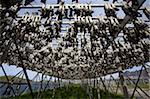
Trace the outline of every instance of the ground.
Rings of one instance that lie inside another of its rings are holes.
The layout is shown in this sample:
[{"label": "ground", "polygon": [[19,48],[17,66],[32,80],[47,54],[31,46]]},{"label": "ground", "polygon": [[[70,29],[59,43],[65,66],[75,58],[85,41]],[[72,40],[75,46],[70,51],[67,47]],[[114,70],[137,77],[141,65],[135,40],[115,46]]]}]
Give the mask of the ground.
[{"label": "ground", "polygon": [[[111,96],[112,98],[113,99],[121,99],[124,97],[120,95],[116,95],[112,93],[101,90],[100,89],[98,93],[98,90],[95,88],[86,86],[91,90],[86,91],[88,90],[87,89],[84,85],[84,87],[78,84],[73,84],[59,88],[51,90],[43,91],[45,92],[41,91],[40,94],[37,92],[34,93],[34,98],[45,99],[91,99],[89,98],[94,99],[98,99],[99,95],[101,98],[102,99],[110,99]],[[25,94],[20,96],[15,97],[11,97],[8,99],[30,99],[32,98],[30,94],[28,93],[29,94]]]}]

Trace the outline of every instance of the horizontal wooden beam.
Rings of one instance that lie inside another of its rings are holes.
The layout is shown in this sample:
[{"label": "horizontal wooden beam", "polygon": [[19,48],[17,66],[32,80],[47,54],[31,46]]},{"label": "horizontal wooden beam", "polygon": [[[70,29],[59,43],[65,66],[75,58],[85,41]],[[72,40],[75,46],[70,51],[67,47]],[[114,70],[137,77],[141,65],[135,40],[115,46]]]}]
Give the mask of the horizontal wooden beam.
[{"label": "horizontal wooden beam", "polygon": [[[22,9],[26,9],[37,8],[35,9],[40,8],[45,7],[42,5],[31,5],[29,6],[23,6],[19,7]],[[90,4],[92,8],[102,7],[102,8],[106,5],[104,4]],[[48,7],[50,6],[54,6],[52,7],[57,8],[59,7],[59,4],[48,4],[44,5]],[[78,4],[65,4],[63,5],[73,7],[77,5]],[[123,4],[119,3],[117,4],[113,4],[117,7],[123,7]],[[142,10],[146,7],[143,7],[138,10]],[[84,5],[88,5],[86,4],[81,4]]]}]

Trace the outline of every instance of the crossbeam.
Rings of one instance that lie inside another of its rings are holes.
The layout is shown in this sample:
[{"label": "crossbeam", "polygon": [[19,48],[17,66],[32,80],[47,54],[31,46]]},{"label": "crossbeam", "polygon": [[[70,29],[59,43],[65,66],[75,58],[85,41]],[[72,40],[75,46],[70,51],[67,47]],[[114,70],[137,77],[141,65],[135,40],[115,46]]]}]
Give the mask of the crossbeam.
[{"label": "crossbeam", "polygon": [[[31,9],[32,8],[37,9],[41,8],[45,6],[51,6],[55,8],[59,8],[59,4],[45,4],[47,5],[42,6],[44,5],[37,5],[27,6],[23,6],[23,5],[19,8],[24,9]],[[105,6],[105,4],[90,4],[91,7],[94,8],[101,7],[101,8]],[[67,6],[74,7],[78,4],[64,4],[64,6]],[[119,3],[117,4],[113,4],[117,7],[123,7],[123,4]],[[145,8],[146,7],[142,7],[138,10],[144,10]],[[79,4],[82,5],[87,5],[89,4]]]}]

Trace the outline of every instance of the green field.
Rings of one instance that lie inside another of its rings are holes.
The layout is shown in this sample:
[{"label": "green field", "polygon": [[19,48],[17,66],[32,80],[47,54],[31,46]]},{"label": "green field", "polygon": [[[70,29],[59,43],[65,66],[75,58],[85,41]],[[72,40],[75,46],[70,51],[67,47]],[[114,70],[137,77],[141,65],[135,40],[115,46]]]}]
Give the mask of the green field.
[{"label": "green field", "polygon": [[[137,85],[141,87],[139,88],[146,89],[150,89],[150,87],[149,83],[140,83]],[[130,88],[134,88],[136,86],[132,84],[127,84],[127,87]]]},{"label": "green field", "polygon": [[[66,86],[59,88],[58,88],[54,90],[48,90],[44,92],[40,92],[40,96],[39,97],[38,92],[35,92],[34,94],[34,98],[37,99],[90,99],[90,96],[93,99],[98,99],[98,93],[96,88],[94,88],[90,87],[90,95],[87,91],[86,88],[78,84],[71,84],[73,85]],[[111,99],[123,99],[123,96],[119,95],[116,95],[112,93],[103,91],[104,90],[100,90],[99,95],[101,98],[102,99],[110,99],[111,96]],[[11,97],[8,99],[32,99],[31,95],[29,94],[25,94],[20,96],[15,97]]]}]

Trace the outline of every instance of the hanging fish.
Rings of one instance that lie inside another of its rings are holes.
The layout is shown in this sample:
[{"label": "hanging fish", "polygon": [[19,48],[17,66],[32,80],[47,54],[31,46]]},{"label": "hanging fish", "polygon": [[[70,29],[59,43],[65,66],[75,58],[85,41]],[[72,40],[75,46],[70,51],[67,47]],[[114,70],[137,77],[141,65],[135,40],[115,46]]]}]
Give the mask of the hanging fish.
[{"label": "hanging fish", "polygon": [[41,0],[42,3],[46,4],[46,0]]},{"label": "hanging fish", "polygon": [[25,6],[31,4],[31,2],[35,1],[33,0],[25,0],[25,5],[24,3]]},{"label": "hanging fish", "polygon": [[79,0],[72,0],[72,2],[80,3],[79,2]]}]

